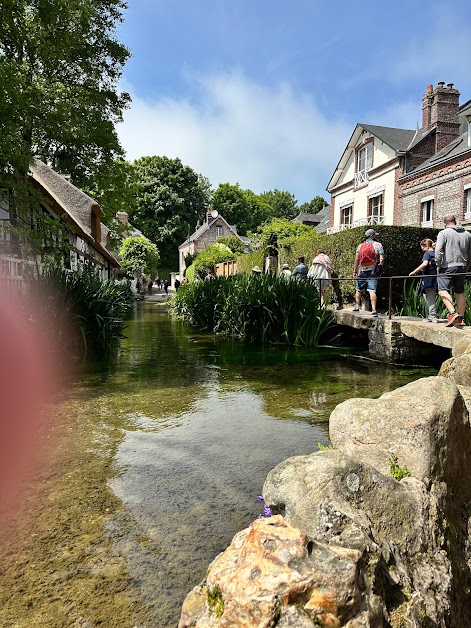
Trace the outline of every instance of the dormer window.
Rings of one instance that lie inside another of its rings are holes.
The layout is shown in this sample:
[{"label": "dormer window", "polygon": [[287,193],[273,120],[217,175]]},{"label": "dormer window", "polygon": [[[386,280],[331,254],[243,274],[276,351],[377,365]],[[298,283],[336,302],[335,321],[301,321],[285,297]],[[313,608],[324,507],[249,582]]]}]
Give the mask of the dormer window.
[{"label": "dormer window", "polygon": [[368,141],[365,145],[360,148],[357,152],[355,180],[355,187],[359,187],[368,183],[369,178],[368,174],[372,167],[373,153],[373,141]]}]

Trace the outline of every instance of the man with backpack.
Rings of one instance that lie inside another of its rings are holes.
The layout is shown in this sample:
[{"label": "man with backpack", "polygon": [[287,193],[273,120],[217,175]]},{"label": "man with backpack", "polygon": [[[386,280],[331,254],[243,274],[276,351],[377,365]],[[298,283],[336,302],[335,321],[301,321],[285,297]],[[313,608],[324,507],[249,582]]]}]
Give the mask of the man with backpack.
[{"label": "man with backpack", "polygon": [[361,293],[366,288],[370,295],[372,311],[372,316],[377,317],[376,305],[377,299],[376,291],[378,281],[377,276],[381,274],[384,262],[384,252],[382,244],[375,239],[379,234],[373,229],[368,229],[365,233],[365,240],[357,249],[354,264],[353,275],[357,280],[356,285],[355,300],[356,304],[353,311],[358,312],[360,308]]}]

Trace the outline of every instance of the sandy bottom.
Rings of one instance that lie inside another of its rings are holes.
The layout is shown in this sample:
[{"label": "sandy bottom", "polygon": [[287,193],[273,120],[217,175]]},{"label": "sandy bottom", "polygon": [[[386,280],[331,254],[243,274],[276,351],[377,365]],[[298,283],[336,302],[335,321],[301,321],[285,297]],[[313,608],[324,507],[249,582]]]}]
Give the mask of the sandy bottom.
[{"label": "sandy bottom", "polygon": [[122,561],[113,551],[111,540],[105,531],[107,519],[122,506],[106,484],[113,473],[113,455],[122,436],[121,430],[105,425],[97,427],[95,419],[78,400],[53,409],[42,427],[34,468],[29,474],[33,479],[23,481],[17,492],[17,506],[2,515],[0,557],[0,626],[28,628],[35,627],[147,626],[147,610]]}]

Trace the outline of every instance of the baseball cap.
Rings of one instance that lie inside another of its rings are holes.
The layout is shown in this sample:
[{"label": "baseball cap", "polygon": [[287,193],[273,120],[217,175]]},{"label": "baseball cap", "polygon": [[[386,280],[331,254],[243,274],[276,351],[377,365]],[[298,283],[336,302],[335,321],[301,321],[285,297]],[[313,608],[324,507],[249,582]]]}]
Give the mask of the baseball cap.
[{"label": "baseball cap", "polygon": [[369,229],[365,231],[365,236],[368,237],[375,236],[379,236],[379,232],[378,234],[374,229]]}]

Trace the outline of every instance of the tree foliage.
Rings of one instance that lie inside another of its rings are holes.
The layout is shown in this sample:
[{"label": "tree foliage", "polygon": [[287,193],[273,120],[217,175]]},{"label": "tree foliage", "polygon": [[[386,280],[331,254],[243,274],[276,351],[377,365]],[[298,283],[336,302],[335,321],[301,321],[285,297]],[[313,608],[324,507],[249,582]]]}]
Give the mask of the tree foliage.
[{"label": "tree foliage", "polygon": [[116,157],[122,154],[114,125],[121,120],[122,111],[129,101],[128,94],[117,93],[117,83],[130,52],[115,37],[115,25],[122,20],[122,11],[126,6],[124,0],[3,0],[0,6],[0,84],[2,88],[2,98],[0,102],[0,127],[2,139],[0,170],[3,174],[26,173],[33,154],[41,156],[57,170],[73,173],[74,179],[80,184],[96,175]]},{"label": "tree foliage", "polygon": [[299,208],[299,213],[308,213],[315,214],[328,205],[328,202],[324,198],[320,196],[316,196],[310,201],[303,203]]},{"label": "tree foliage", "polygon": [[290,220],[298,214],[298,206],[297,201],[293,194],[287,191],[281,191],[277,189],[264,192],[258,196],[270,209],[270,218],[285,218]]},{"label": "tree foliage", "polygon": [[144,273],[154,277],[156,273],[159,257],[157,246],[146,238],[142,237],[128,237],[123,240],[120,250],[120,256],[122,269],[125,273],[134,274]]},{"label": "tree foliage", "polygon": [[203,278],[208,272],[214,273],[215,265],[222,262],[235,259],[235,255],[231,249],[222,243],[214,243],[198,254],[193,264],[194,272]]},{"label": "tree foliage", "polygon": [[211,205],[215,209],[225,218],[228,223],[237,227],[238,232],[244,235],[250,230],[254,229],[268,218],[270,213],[270,207],[266,202],[250,190],[242,190],[238,184],[221,183],[213,194]]},{"label": "tree foliage", "polygon": [[216,239],[216,243],[221,243],[225,245],[234,253],[243,253],[245,248],[244,243],[236,236],[232,236],[221,236]]},{"label": "tree foliage", "polygon": [[163,265],[172,267],[178,264],[178,247],[194,229],[198,219],[204,218],[210,199],[210,185],[208,180],[194,171],[191,167],[183,165],[180,159],[157,156],[140,158],[134,162],[136,181],[136,203],[129,213],[131,222],[159,247]]},{"label": "tree foliage", "polygon": [[284,218],[276,218],[259,227],[256,233],[252,234],[254,241],[256,247],[266,249],[270,247],[274,247],[279,251],[284,247],[288,247],[302,236],[316,237],[316,232],[310,227],[299,222],[292,222]]}]

